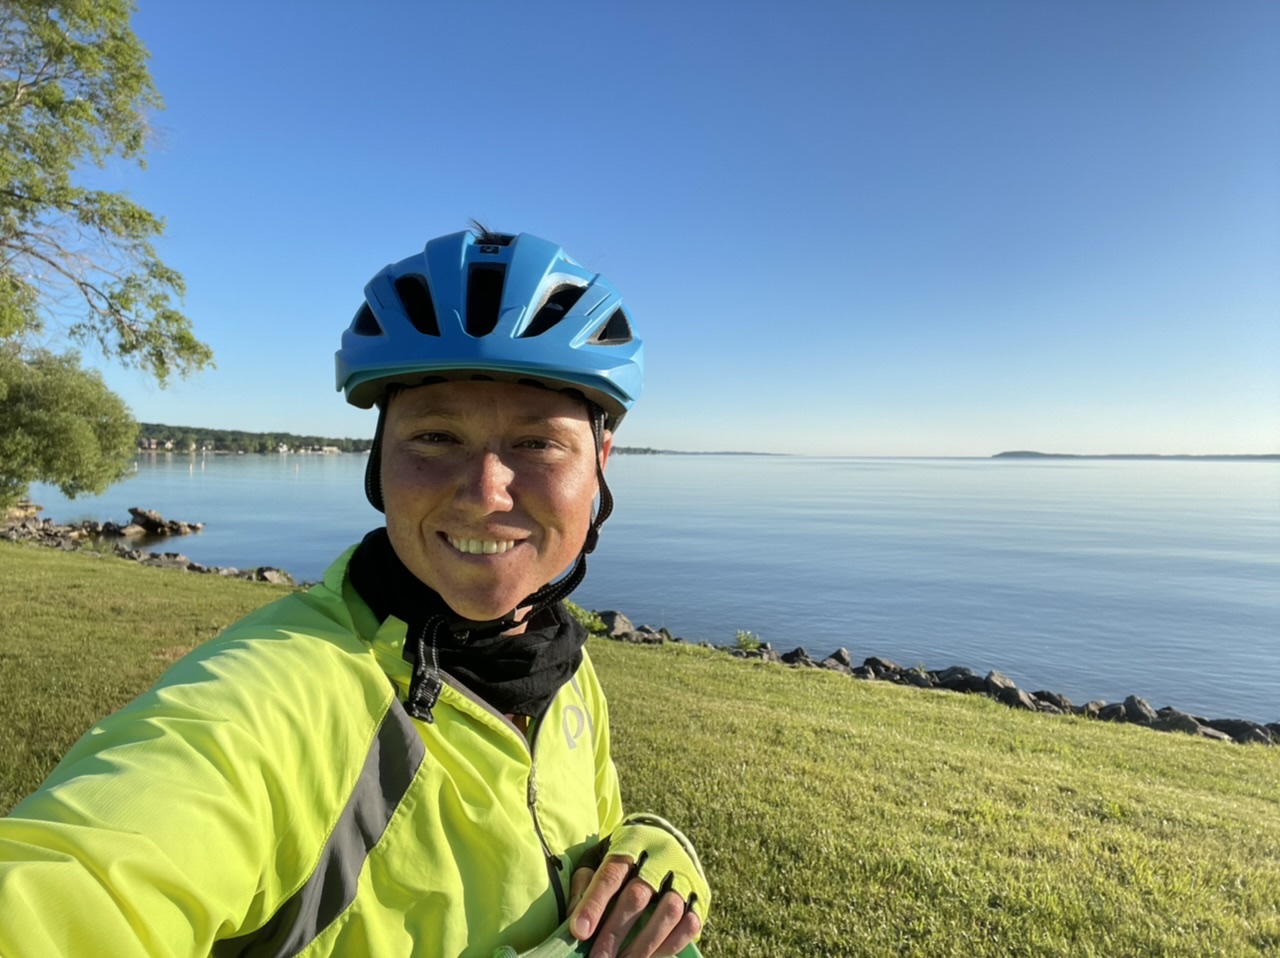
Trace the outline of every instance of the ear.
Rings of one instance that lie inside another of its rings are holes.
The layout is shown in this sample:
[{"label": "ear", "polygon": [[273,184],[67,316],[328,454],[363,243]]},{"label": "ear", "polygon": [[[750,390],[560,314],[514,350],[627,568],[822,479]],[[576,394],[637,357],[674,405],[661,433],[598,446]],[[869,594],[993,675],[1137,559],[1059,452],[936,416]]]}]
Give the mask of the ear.
[{"label": "ear", "polygon": [[611,450],[612,444],[612,431],[605,429],[602,433],[602,438],[599,456],[599,464],[601,471],[605,470]]}]

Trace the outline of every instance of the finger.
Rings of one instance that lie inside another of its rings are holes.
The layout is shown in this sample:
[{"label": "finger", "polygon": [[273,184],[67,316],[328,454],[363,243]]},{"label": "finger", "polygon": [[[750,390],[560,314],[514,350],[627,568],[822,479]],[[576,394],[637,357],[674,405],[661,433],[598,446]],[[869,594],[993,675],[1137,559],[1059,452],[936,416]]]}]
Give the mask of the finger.
[{"label": "finger", "polygon": [[594,873],[570,923],[570,932],[580,940],[586,940],[594,934],[606,909],[630,875],[632,864],[625,858],[611,855]]},{"label": "finger", "polygon": [[588,867],[580,867],[574,871],[571,878],[569,910],[571,915],[578,902],[587,889],[595,870]]},{"label": "finger", "polygon": [[613,906],[603,924],[589,958],[616,958],[628,932],[645,910],[655,894],[655,890],[645,882],[637,878],[631,880],[615,898]]},{"label": "finger", "polygon": [[677,955],[697,937],[701,930],[701,921],[694,912],[688,911],[664,942],[654,951],[653,958],[670,958]]},{"label": "finger", "polygon": [[[669,891],[661,896],[645,920],[642,928],[622,952],[622,958],[650,958],[663,952],[662,948],[678,929],[685,915],[685,902],[677,893]],[[685,946],[681,944],[676,951]]]}]

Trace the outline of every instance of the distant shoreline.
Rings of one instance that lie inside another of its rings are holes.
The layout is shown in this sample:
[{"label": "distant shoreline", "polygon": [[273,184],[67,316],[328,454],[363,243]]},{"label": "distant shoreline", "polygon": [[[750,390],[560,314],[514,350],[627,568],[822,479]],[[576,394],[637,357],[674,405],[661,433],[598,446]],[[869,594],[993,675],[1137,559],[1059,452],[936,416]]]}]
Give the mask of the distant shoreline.
[{"label": "distant shoreline", "polygon": [[1129,460],[1144,461],[1157,460],[1230,461],[1280,461],[1280,454],[1224,454],[1190,455],[1132,454],[1078,454],[1046,453],[1031,451],[1007,451],[993,455],[992,459],[1071,459],[1094,460]]}]

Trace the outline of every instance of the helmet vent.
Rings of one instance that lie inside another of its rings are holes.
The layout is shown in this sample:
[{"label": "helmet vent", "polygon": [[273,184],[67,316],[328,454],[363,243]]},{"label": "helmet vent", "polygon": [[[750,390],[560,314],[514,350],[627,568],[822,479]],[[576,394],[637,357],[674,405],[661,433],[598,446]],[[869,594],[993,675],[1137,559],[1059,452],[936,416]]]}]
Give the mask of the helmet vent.
[{"label": "helmet vent", "polygon": [[505,279],[506,269],[505,264],[490,264],[478,263],[471,266],[468,275],[466,302],[466,332],[473,337],[485,336],[493,331],[497,324]]},{"label": "helmet vent", "polygon": [[539,336],[555,326],[572,308],[586,291],[586,287],[569,284],[562,284],[551,291],[537,311],[529,325],[521,334],[522,338]]},{"label": "helmet vent", "polygon": [[377,320],[369,304],[365,302],[358,311],[352,323],[352,330],[356,335],[365,336],[382,336],[384,332]]},{"label": "helmet vent", "polygon": [[412,325],[423,335],[440,336],[440,331],[433,302],[424,277],[410,274],[398,277],[394,285],[402,306]]},{"label": "helmet vent", "polygon": [[597,345],[621,345],[631,342],[633,338],[631,326],[624,310],[619,306],[593,334],[589,339],[589,343]]}]

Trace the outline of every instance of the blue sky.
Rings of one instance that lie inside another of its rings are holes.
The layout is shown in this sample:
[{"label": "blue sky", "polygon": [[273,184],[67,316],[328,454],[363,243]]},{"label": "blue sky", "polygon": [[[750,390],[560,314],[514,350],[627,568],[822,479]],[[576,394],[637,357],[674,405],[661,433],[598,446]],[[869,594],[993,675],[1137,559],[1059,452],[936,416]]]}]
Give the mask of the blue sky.
[{"label": "blue sky", "polygon": [[217,5],[140,0],[135,22],[168,109],[156,115],[147,171],[116,162],[94,179],[129,194],[168,220],[161,253],[188,281],[186,308],[219,367],[160,390],[135,373],[102,367],[141,421],[352,436],[369,435],[373,416],[347,407],[332,386],[332,354],[371,274],[476,216],[499,229],[546,235],[620,287],[647,346],[647,391],[618,438],[625,445],[846,455],[986,455],[1015,447],[1068,452],[1259,453],[1280,451],[1280,30],[1280,5],[1270,1],[838,2],[450,3],[225,0]]}]

